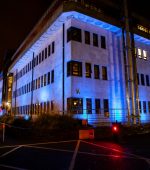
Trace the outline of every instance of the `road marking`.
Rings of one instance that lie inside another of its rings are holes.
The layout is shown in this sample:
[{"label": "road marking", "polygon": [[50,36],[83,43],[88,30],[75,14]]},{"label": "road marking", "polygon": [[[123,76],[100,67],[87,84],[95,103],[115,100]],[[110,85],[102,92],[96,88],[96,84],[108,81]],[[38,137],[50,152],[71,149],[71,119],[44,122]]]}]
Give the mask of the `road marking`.
[{"label": "road marking", "polygon": [[28,170],[26,169],[20,168],[7,165],[1,164],[0,163],[0,167],[8,168],[18,170]]},{"label": "road marking", "polygon": [[22,145],[21,145],[17,147],[16,147],[9,151],[1,155],[0,157],[3,157],[13,152],[22,147]]},{"label": "road marking", "polygon": [[69,167],[69,170],[73,170],[74,168],[76,157],[79,149],[80,141],[81,140],[78,140],[74,153]]}]

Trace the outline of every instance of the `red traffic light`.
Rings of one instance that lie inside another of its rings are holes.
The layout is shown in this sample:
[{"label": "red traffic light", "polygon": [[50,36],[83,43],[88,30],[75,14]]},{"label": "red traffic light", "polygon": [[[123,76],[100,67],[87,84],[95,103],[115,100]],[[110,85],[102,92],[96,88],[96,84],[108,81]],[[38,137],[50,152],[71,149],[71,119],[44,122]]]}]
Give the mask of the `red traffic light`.
[{"label": "red traffic light", "polygon": [[119,132],[119,128],[116,124],[112,126],[112,130],[114,133],[118,133]]}]

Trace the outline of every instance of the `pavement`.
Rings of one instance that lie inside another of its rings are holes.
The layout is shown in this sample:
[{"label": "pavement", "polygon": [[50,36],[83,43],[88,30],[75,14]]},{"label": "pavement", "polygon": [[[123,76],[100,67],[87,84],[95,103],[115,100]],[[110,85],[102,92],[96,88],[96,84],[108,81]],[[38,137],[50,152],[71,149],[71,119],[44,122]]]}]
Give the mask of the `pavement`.
[{"label": "pavement", "polygon": [[[49,141],[37,143],[37,142],[22,144],[24,143],[12,145],[0,145],[0,170],[9,170],[13,169],[18,170],[150,170],[150,158],[149,151],[144,155],[143,149],[141,152],[137,152],[133,146],[131,141],[131,145],[117,143],[110,141],[82,140],[70,140],[66,141]],[[138,148],[143,148],[142,146]]]}]

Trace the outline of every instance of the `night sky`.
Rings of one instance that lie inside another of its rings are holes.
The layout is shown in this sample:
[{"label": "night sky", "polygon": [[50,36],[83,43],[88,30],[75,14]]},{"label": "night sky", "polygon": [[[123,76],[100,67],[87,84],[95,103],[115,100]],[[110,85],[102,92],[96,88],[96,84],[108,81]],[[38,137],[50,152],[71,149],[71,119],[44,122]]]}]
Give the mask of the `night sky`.
[{"label": "night sky", "polygon": [[[0,66],[0,70],[2,66],[2,59],[6,51],[13,49],[16,50],[17,48],[22,42],[29,33],[34,26],[43,14],[45,11],[50,5],[53,0],[0,0],[0,60],[1,58]],[[131,0],[132,2],[132,6],[133,10],[148,18],[149,19],[150,17],[149,10],[145,7],[149,5],[145,4],[145,3],[149,3],[145,0],[139,1],[135,0]],[[116,0],[109,0],[115,4]]]}]

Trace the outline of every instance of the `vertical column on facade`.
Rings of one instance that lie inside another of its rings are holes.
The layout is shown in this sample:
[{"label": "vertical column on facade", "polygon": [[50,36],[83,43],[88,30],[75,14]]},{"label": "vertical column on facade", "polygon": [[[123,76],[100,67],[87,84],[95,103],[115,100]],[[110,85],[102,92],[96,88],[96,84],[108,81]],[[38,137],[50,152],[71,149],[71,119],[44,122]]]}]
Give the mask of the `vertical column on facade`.
[{"label": "vertical column on facade", "polygon": [[34,76],[34,53],[33,51],[32,64],[32,74],[31,87],[31,103],[30,112],[32,118],[33,112],[33,96],[34,86],[33,82]]},{"label": "vertical column on facade", "polygon": [[15,89],[15,116],[16,114],[16,106],[17,94],[17,87],[18,75],[18,70],[16,68],[16,75],[15,82],[16,80]]},{"label": "vertical column on facade", "polygon": [[[124,4],[125,20],[125,48],[126,62],[125,64],[127,77],[126,81],[127,81],[126,85],[128,86],[127,90],[129,90],[125,93],[127,93],[127,97],[128,111],[128,116],[130,120],[130,117],[134,117],[136,115],[135,104],[135,83],[134,79],[133,64],[136,64],[132,62],[134,61],[133,60],[132,51],[133,50],[132,43],[131,35],[130,31],[129,18],[127,4],[127,0],[124,0]],[[136,119],[133,119],[133,123],[135,124],[136,123]]]}]

